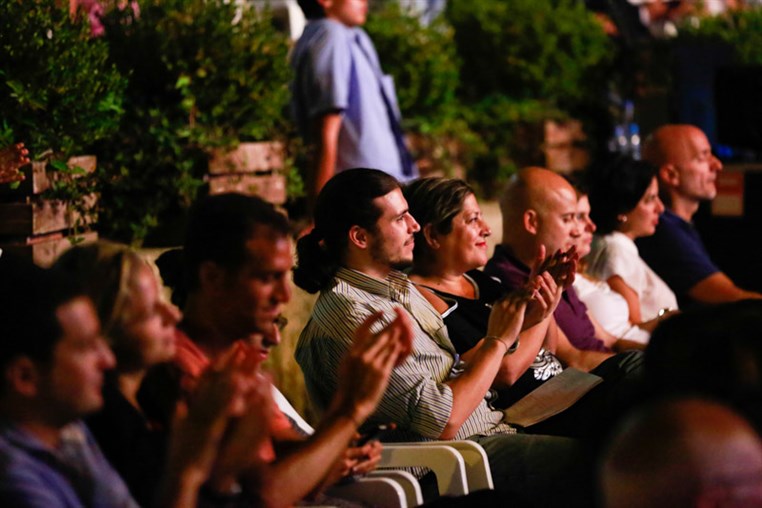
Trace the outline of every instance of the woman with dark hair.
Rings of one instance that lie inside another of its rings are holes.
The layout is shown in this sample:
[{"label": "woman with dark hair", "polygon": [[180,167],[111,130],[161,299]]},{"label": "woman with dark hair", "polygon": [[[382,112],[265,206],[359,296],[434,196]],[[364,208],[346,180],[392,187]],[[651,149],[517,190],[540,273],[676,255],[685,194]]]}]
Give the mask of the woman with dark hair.
[{"label": "woman with dark hair", "polygon": [[[413,267],[410,278],[436,310],[442,314],[451,341],[467,364],[469,350],[476,350],[487,329],[492,307],[505,293],[501,284],[477,269],[488,261],[486,238],[492,233],[484,220],[472,189],[463,181],[454,179],[426,178],[409,183],[403,190],[412,214],[422,228],[416,235]],[[497,407],[507,408],[547,382],[567,385],[566,375],[585,377],[582,373],[566,368],[553,352],[563,347],[572,348],[564,334],[558,332],[552,315],[565,287],[570,281],[576,268],[576,255],[556,254],[543,261],[539,255],[534,272],[541,274],[529,279],[532,285],[524,289],[534,296],[527,308],[523,326],[515,353],[505,356],[493,386],[498,398],[492,403]],[[530,432],[590,439],[595,441],[605,436],[612,423],[637,399],[636,385],[626,372],[619,369],[615,355],[590,372],[604,379],[600,385],[583,390],[565,399],[565,408],[553,416],[532,426]]]},{"label": "woman with dark hair", "polygon": [[580,234],[574,241],[580,260],[577,273],[573,285],[579,297],[587,307],[589,311],[605,330],[616,337],[629,340],[637,343],[646,344],[650,338],[650,333],[658,323],[658,319],[643,323],[631,323],[628,304],[622,295],[612,289],[607,282],[591,275],[587,271],[587,257],[590,252],[596,228],[595,224],[590,217],[590,209],[589,197],[585,189],[576,182],[572,182],[577,193],[577,210],[576,219],[579,225]]},{"label": "woman with dark hair", "polygon": [[[457,351],[463,354],[475,347],[486,331],[492,304],[503,296],[505,292],[500,283],[476,269],[485,265],[488,259],[486,238],[492,233],[484,220],[472,189],[461,179],[425,178],[412,182],[403,189],[411,212],[422,227],[416,235],[413,267],[410,278],[429,301],[443,316],[451,340]],[[525,325],[519,337],[520,345],[514,354],[505,357],[494,385],[499,395],[495,407],[508,407],[538,386],[563,370],[561,363],[546,347],[546,339],[551,322],[552,307],[535,310],[535,316],[525,318]],[[540,279],[543,291],[560,297],[560,289],[548,273]]]},{"label": "woman with dark hair", "polygon": [[590,182],[590,193],[591,217],[597,226],[597,235],[588,258],[588,270],[591,275],[608,282],[611,288],[622,295],[628,303],[630,323],[639,323],[659,317],[669,310],[678,308],[675,295],[667,285],[640,257],[634,240],[654,233],[664,207],[658,194],[657,168],[648,162],[634,160],[628,157],[618,157],[609,163],[593,169]]}]

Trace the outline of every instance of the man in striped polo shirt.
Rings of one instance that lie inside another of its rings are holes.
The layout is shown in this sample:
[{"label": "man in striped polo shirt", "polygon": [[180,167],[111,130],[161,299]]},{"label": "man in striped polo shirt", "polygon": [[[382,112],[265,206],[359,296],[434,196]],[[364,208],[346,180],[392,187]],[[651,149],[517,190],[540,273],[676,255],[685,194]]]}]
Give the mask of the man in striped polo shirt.
[{"label": "man in striped polo shirt", "polygon": [[298,265],[294,274],[296,284],[307,291],[320,294],[297,346],[296,357],[305,375],[308,389],[314,401],[325,409],[336,390],[339,360],[351,346],[353,330],[369,315],[381,310],[388,322],[398,311],[408,314],[414,326],[413,352],[405,362],[395,368],[383,398],[367,425],[395,421],[398,430],[389,440],[421,441],[443,439],[471,439],[480,443],[488,453],[495,486],[534,505],[549,506],[588,506],[592,504],[588,458],[579,443],[569,438],[521,434],[503,421],[503,413],[490,407],[486,397],[503,358],[515,341],[523,321],[523,311],[510,313],[509,302],[503,302],[503,312],[493,312],[488,336],[480,347],[467,353],[467,362],[459,362],[441,317],[400,270],[411,263],[414,243],[413,235],[420,227],[410,215],[398,181],[379,170],[356,169],[340,173],[329,181],[319,195],[315,210],[315,229],[297,243]]}]

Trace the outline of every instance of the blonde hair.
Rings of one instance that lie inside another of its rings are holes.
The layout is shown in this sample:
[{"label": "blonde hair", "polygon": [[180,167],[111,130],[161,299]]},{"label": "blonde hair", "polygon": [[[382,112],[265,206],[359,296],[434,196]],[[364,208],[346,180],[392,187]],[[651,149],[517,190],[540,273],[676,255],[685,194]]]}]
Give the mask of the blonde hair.
[{"label": "blonde hair", "polygon": [[151,266],[140,255],[125,245],[104,241],[99,241],[90,244],[74,246],[63,254],[52,267],[66,272],[77,279],[83,286],[95,305],[101,323],[102,331],[111,346],[114,347],[114,340],[121,336],[123,322],[128,302],[132,299],[133,282],[141,268]]}]

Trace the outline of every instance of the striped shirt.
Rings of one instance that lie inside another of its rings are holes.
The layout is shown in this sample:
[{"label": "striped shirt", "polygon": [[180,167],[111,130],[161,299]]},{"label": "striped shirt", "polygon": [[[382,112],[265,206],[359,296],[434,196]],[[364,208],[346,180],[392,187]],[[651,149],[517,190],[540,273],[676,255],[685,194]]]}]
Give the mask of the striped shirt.
[{"label": "striped shirt", "polygon": [[[401,307],[408,313],[414,328],[413,352],[404,362],[393,370],[388,387],[376,411],[367,421],[366,425],[395,422],[399,429],[384,439],[391,441],[421,441],[438,439],[448,422],[453,404],[452,390],[445,382],[450,376],[456,361],[456,353],[441,317],[403,273],[394,270],[382,281],[356,271],[341,267],[327,287],[321,293],[313,309],[311,317],[300,337],[295,355],[304,373],[310,396],[323,410],[328,406],[336,390],[338,368],[341,360],[350,347],[355,329],[374,312],[382,311],[385,317],[377,325],[378,330],[394,319],[394,308]],[[503,413],[488,406],[487,401],[483,399],[459,430],[455,439],[464,439],[471,436],[515,433],[515,429],[502,422]]]}]

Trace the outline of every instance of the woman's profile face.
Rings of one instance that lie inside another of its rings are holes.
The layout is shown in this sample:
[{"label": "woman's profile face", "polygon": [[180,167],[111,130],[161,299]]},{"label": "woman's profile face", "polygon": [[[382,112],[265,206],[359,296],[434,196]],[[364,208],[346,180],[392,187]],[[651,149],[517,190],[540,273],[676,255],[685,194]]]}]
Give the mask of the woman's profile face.
[{"label": "woman's profile face", "polygon": [[118,349],[128,350],[132,357],[138,359],[143,367],[149,367],[153,365],[171,360],[175,354],[175,326],[179,320],[180,314],[179,310],[162,296],[157,279],[153,272],[146,264],[139,267],[132,281],[130,295],[122,322],[122,333]]},{"label": "woman's profile face", "polygon": [[664,206],[658,195],[658,182],[655,176],[638,203],[634,208],[625,214],[626,220],[621,223],[619,230],[628,236],[633,239],[653,235],[658,224],[659,217],[664,210]]},{"label": "woman's profile face", "polygon": [[484,219],[476,198],[473,194],[468,194],[464,200],[461,211],[452,219],[452,231],[445,235],[438,235],[437,240],[440,248],[436,252],[437,257],[442,256],[463,272],[480,267],[486,264],[488,260],[487,242],[486,238],[491,235],[491,231]]}]

